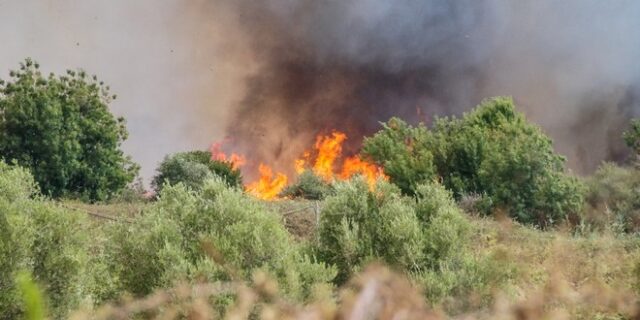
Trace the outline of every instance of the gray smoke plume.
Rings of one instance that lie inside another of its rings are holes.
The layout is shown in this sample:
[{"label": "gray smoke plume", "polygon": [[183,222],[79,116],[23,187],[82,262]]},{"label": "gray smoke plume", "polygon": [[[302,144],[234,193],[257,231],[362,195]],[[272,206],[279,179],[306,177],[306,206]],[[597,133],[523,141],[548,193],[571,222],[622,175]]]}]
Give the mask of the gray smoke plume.
[{"label": "gray smoke plume", "polygon": [[363,137],[379,129],[378,123],[396,115],[413,122],[429,120],[435,115],[459,114],[477,104],[484,98],[497,95],[512,95],[525,113],[555,138],[557,150],[569,157],[571,167],[580,173],[592,170],[602,160],[623,158],[625,152],[619,135],[630,117],[638,113],[640,36],[640,4],[636,1],[542,1],[354,0],[347,1],[287,0],[241,1],[225,2],[239,18],[240,39],[247,42],[258,68],[247,80],[244,98],[229,125],[229,134],[253,158],[280,165],[284,171],[305,146],[311,145],[316,134],[336,129],[346,132],[350,138],[348,146],[353,153]]},{"label": "gray smoke plume", "polygon": [[105,80],[120,97],[112,106],[115,113],[127,117],[130,137],[124,147],[143,167],[143,175],[148,178],[166,153],[207,147],[212,141],[226,139],[226,149],[245,153],[254,164],[262,160],[283,171],[291,170],[291,161],[312,144],[315,135],[336,129],[348,133],[347,152],[356,152],[362,137],[379,129],[378,123],[396,115],[413,122],[429,121],[436,115],[460,114],[478,104],[485,97],[511,94],[523,111],[553,137],[558,151],[569,157],[571,167],[578,172],[588,172],[604,159],[622,160],[626,154],[619,137],[629,118],[638,115],[640,88],[640,2],[632,0],[523,0],[394,0],[189,0],[0,0],[0,38],[4,39],[0,57],[0,78],[26,56],[40,61],[46,72],[81,67]]}]

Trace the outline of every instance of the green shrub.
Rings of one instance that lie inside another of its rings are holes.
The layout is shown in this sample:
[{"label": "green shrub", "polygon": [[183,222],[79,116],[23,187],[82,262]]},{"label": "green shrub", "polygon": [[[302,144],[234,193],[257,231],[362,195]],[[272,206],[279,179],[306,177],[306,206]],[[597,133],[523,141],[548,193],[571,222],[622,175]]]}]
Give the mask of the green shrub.
[{"label": "green shrub", "polygon": [[405,194],[414,194],[416,186],[421,183],[431,181],[437,176],[433,162],[433,153],[431,149],[433,144],[431,134],[425,126],[421,125],[414,127],[397,118],[392,118],[387,123],[383,123],[383,129],[371,137],[366,137],[363,143],[362,152],[366,158],[371,159],[384,168],[385,174],[390,177],[390,181],[397,185]]},{"label": "green shrub", "polygon": [[633,233],[640,232],[640,172],[637,168],[629,167],[622,167],[609,163],[605,163],[590,177],[587,180],[588,191],[586,199],[589,206],[585,211],[583,218],[584,223],[594,229],[614,228],[618,231]]},{"label": "green shrub", "polygon": [[415,197],[403,196],[395,185],[379,181],[375,190],[371,190],[365,180],[355,179],[347,182],[340,182],[335,185],[336,193],[325,200],[318,229],[318,237],[315,250],[322,261],[336,265],[338,269],[337,283],[341,284],[362,269],[369,261],[380,260],[394,268],[403,271],[424,288],[427,300],[433,304],[439,304],[448,297],[469,298],[479,296],[483,305],[489,305],[495,287],[503,285],[513,274],[512,267],[494,257],[478,255],[470,251],[472,226],[466,217],[456,205],[450,191],[436,183],[419,184],[415,188]]},{"label": "green shrub", "polygon": [[27,270],[42,287],[49,301],[51,315],[58,319],[64,317],[70,309],[76,307],[85,294],[84,282],[87,269],[87,242],[85,217],[79,214],[68,212],[45,200],[37,195],[33,178],[28,175],[24,169],[0,163],[0,190],[9,191],[0,195],[0,288],[0,309],[8,318],[17,317],[23,310],[23,305],[20,301],[14,281],[17,271]]},{"label": "green shrub", "polygon": [[323,199],[332,192],[332,186],[315,174],[310,170],[306,170],[298,176],[296,183],[288,186],[283,190],[280,196],[291,198],[302,198],[312,200],[319,200]]},{"label": "green shrub", "polygon": [[468,242],[470,231],[470,224],[455,203],[450,192],[439,184],[428,184],[418,185],[416,192],[415,211],[422,224],[422,229],[425,235],[426,246],[425,253],[425,259],[431,269],[437,269],[443,261],[450,260],[457,260],[460,256],[465,254],[465,246]]},{"label": "green shrub", "polygon": [[337,283],[341,284],[362,268],[366,262],[379,259],[392,266],[407,270],[420,265],[423,259],[424,236],[421,231],[420,224],[409,199],[403,197],[397,188],[385,182],[379,182],[376,187],[376,191],[370,191],[367,182],[359,177],[348,182],[339,182],[335,184],[336,194],[326,198],[321,214],[318,230],[317,252],[321,260],[336,266],[338,270]]},{"label": "green shrub", "polygon": [[201,188],[205,180],[212,178],[215,175],[221,177],[229,186],[236,187],[242,187],[242,178],[239,170],[234,169],[231,163],[223,161],[219,161],[211,159],[211,153],[207,151],[193,151],[180,153],[165,157],[157,170],[157,175],[153,178],[152,185],[158,194],[166,183],[173,185],[178,183],[182,183],[190,189],[197,190]]},{"label": "green shrub", "polygon": [[623,132],[623,138],[628,147],[631,148],[633,153],[634,153],[636,164],[640,164],[638,162],[640,159],[640,119],[632,119],[630,123],[630,130]]},{"label": "green shrub", "polygon": [[30,247],[30,243],[32,243],[33,231],[30,226],[28,217],[19,214],[13,206],[7,200],[0,197],[0,230],[0,289],[0,309],[7,318],[15,318],[20,314],[21,308],[21,304],[14,283],[14,279],[18,270],[28,269],[28,258]]},{"label": "green shrub", "polygon": [[24,319],[29,320],[44,320],[46,317],[46,312],[42,293],[28,272],[24,272],[17,273],[16,279],[16,283],[19,290],[20,291],[25,308],[25,314]]},{"label": "green shrub", "polygon": [[471,112],[460,118],[442,118],[436,120],[431,131],[422,125],[412,127],[397,119],[391,119],[380,132],[364,140],[363,155],[382,166],[386,174],[408,194],[415,194],[417,184],[439,178],[447,189],[451,190],[457,200],[468,194],[482,194],[483,206],[487,209],[503,208],[519,221],[544,227],[562,220],[569,214],[579,212],[583,203],[584,186],[575,178],[564,173],[564,158],[554,153],[551,140],[536,126],[527,122],[524,115],[516,111],[511,98],[495,98],[484,102]]},{"label": "green shrub", "polygon": [[37,185],[33,177],[27,169],[15,165],[11,166],[0,160],[0,197],[6,201],[10,202],[24,200],[28,199],[39,193]]},{"label": "green shrub", "polygon": [[192,280],[204,277],[209,281],[234,279],[248,281],[256,270],[266,271],[276,278],[285,294],[291,298],[302,299],[308,297],[314,284],[328,282],[334,277],[334,271],[307,258],[284,228],[277,214],[266,209],[264,205],[235,188],[229,188],[220,178],[205,181],[200,191],[196,192],[181,185],[167,187],[162,191],[158,202],[131,225],[115,225],[107,255],[119,281],[119,289],[138,295],[146,295],[156,288],[166,286],[178,280]]},{"label": "green shrub", "polygon": [[[316,248],[319,257],[325,262],[336,265],[338,269],[338,276],[335,281],[341,284],[372,260],[380,260],[393,267],[404,271],[423,282],[426,278],[442,280],[455,269],[460,275],[476,263],[469,255],[469,245],[470,225],[462,213],[456,206],[450,193],[438,184],[425,184],[416,186],[416,196],[412,198],[403,196],[397,187],[384,181],[379,181],[375,190],[371,190],[364,180],[358,178],[348,182],[340,182],[335,185],[336,193],[326,199],[321,215]],[[453,275],[451,284],[441,291],[435,291],[427,297],[432,301],[438,301],[455,288],[460,289],[460,282]]]}]

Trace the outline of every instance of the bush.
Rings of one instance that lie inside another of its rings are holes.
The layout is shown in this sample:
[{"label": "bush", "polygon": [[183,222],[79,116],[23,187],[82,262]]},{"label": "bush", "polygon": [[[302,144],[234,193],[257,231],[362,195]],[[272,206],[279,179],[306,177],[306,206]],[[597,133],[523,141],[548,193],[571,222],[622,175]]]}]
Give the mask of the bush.
[{"label": "bush", "polygon": [[631,148],[633,153],[634,153],[636,164],[640,165],[638,162],[640,159],[640,119],[632,119],[630,123],[630,130],[623,132],[623,138],[628,147]]},{"label": "bush", "polygon": [[56,318],[63,318],[71,308],[76,307],[85,294],[84,282],[87,269],[87,241],[84,216],[65,211],[38,196],[33,178],[27,174],[25,169],[0,163],[0,190],[5,191],[0,196],[0,288],[0,310],[3,310],[3,316],[16,317],[23,312],[23,306],[19,299],[14,281],[18,271],[25,270],[32,274],[36,282],[40,283],[51,305],[50,312]]},{"label": "bush", "polygon": [[138,295],[149,294],[153,289],[166,286],[178,280],[192,280],[202,277],[210,281],[221,280],[249,280],[255,271],[262,270],[275,276],[286,295],[292,298],[301,299],[308,297],[314,284],[329,282],[334,274],[333,270],[314,262],[302,253],[301,249],[282,226],[278,215],[268,210],[259,202],[245,195],[241,190],[230,188],[218,178],[205,181],[199,194],[181,185],[164,188],[157,203],[131,225],[115,225],[107,256],[116,274],[115,278],[120,279],[119,289]]},{"label": "bush", "polygon": [[0,198],[8,202],[13,202],[27,200],[39,193],[37,185],[33,177],[28,170],[16,165],[11,166],[0,160]]},{"label": "bush", "polygon": [[336,194],[327,198],[322,209],[318,231],[317,251],[321,260],[336,266],[338,270],[337,283],[341,284],[358,271],[369,261],[379,259],[390,265],[408,270],[420,265],[424,257],[424,239],[418,218],[409,200],[401,195],[399,190],[394,186],[385,182],[378,182],[375,192],[369,190],[369,185],[359,177],[349,182],[339,182],[335,184]]},{"label": "bush", "polygon": [[417,184],[439,177],[446,188],[452,191],[457,200],[468,194],[482,195],[483,203],[488,209],[503,208],[519,221],[544,227],[562,220],[569,214],[579,212],[583,201],[584,187],[577,179],[564,173],[564,158],[554,153],[551,140],[536,126],[527,122],[523,115],[516,111],[512,100],[508,98],[496,98],[482,102],[476,109],[460,118],[438,118],[430,131],[422,125],[414,128],[397,119],[391,119],[380,132],[365,140],[363,150],[364,156],[382,166],[386,174],[408,194],[415,194]]},{"label": "bush", "polygon": [[157,170],[157,175],[153,178],[152,185],[158,194],[166,183],[173,185],[181,183],[193,190],[199,190],[205,181],[214,175],[218,176],[231,187],[242,187],[242,178],[239,170],[234,169],[231,163],[223,161],[213,160],[209,151],[193,151],[180,153],[165,157]]},{"label": "bush", "polygon": [[622,167],[609,163],[604,163],[587,181],[588,191],[586,199],[589,206],[583,216],[583,222],[592,228],[600,230],[613,227],[617,231],[635,233],[640,231],[640,171],[636,168],[630,168]]},{"label": "bush", "polygon": [[405,194],[413,195],[418,184],[431,181],[437,176],[433,162],[432,137],[427,128],[422,125],[414,127],[397,118],[392,118],[387,123],[383,123],[383,129],[371,137],[366,137],[363,143],[362,152],[365,157],[372,160],[384,168],[385,174],[390,177],[390,181],[397,185]]},{"label": "bush", "polygon": [[426,261],[431,269],[437,269],[442,262],[453,258],[465,253],[465,246],[468,242],[470,227],[471,226],[455,203],[450,192],[439,184],[428,184],[418,185],[416,192],[415,211],[422,224],[422,228],[425,235],[426,244],[425,257]]},{"label": "bush", "polygon": [[110,94],[108,87],[99,82],[96,77],[90,77],[83,71],[69,71],[63,76],[50,75],[46,77],[41,74],[37,63],[27,58],[18,71],[12,71],[10,81],[0,81],[0,153],[7,161],[15,161],[20,165],[30,169],[44,194],[55,197],[68,196],[77,196],[91,200],[105,200],[133,180],[139,169],[120,149],[120,145],[127,137],[124,119],[115,117],[108,111],[108,105],[115,97]]},{"label": "bush", "polygon": [[310,170],[306,170],[299,175],[296,183],[288,186],[283,191],[279,196],[293,198],[302,198],[312,200],[321,200],[333,192],[331,185],[315,174]]},{"label": "bush", "polygon": [[[336,265],[339,271],[335,281],[341,284],[357,272],[369,261],[380,260],[393,267],[402,270],[418,279],[432,278],[439,279],[454,270],[461,274],[474,265],[474,261],[469,255],[470,224],[455,204],[450,193],[438,184],[426,184],[416,186],[416,198],[410,198],[402,195],[397,187],[384,181],[379,181],[374,191],[370,190],[368,184],[363,180],[358,178],[348,182],[340,182],[336,184],[336,194],[327,198],[321,215],[316,248],[318,255],[323,261]],[[460,289],[460,282],[454,281],[447,289],[427,296],[431,301],[438,301],[455,288]]]}]

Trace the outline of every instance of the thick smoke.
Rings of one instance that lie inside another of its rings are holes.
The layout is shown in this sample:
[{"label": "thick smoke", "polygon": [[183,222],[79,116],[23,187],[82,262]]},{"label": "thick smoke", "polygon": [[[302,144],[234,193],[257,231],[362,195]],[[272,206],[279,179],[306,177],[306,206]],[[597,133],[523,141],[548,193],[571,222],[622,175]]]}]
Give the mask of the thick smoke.
[{"label": "thick smoke", "polygon": [[124,147],[143,167],[143,176],[150,177],[156,165],[166,153],[207,147],[211,141],[225,139],[230,150],[244,152],[251,160],[267,162],[281,170],[290,170],[291,161],[312,144],[315,135],[337,129],[349,134],[348,150],[355,153],[362,136],[378,130],[378,123],[396,114],[412,122],[429,121],[436,115],[461,114],[489,96],[512,95],[522,109],[554,138],[558,150],[569,157],[571,167],[578,172],[589,172],[603,159],[622,159],[625,155],[619,137],[630,116],[638,115],[640,72],[640,2],[633,0],[525,0],[521,1],[501,0],[194,0],[0,0],[0,36],[4,42],[0,51],[0,79],[24,57],[35,57],[47,72],[82,67],[109,83],[119,98],[112,106],[115,113],[127,117],[130,136]]},{"label": "thick smoke", "polygon": [[640,69],[636,61],[640,54],[640,4],[636,1],[543,1],[353,0],[347,1],[287,0],[241,1],[223,2],[238,16],[238,25],[229,31],[250,48],[257,68],[247,80],[244,97],[229,125],[228,133],[250,158],[265,161],[285,170],[304,148],[312,144],[314,135],[336,129],[345,131],[350,138],[349,148],[355,150],[363,137],[379,128],[378,122],[397,115],[413,122],[430,120],[435,115],[458,114],[473,107],[484,98],[497,95],[511,95],[527,115],[555,138],[557,150],[569,157],[571,167],[580,172],[592,170],[600,161],[625,157],[620,134],[629,118],[638,112],[638,84]]}]

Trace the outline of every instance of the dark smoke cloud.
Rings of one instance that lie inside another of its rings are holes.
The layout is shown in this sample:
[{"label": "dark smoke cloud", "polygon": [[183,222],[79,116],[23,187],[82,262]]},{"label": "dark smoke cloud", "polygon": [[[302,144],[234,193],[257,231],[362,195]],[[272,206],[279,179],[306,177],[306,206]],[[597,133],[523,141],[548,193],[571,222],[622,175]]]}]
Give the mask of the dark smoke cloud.
[{"label": "dark smoke cloud", "polygon": [[636,1],[541,1],[353,0],[347,1],[287,0],[243,1],[224,2],[238,17],[239,39],[246,42],[257,65],[256,71],[247,79],[244,98],[228,128],[238,147],[255,159],[278,165],[284,171],[304,148],[312,143],[315,134],[337,129],[350,135],[349,148],[355,150],[362,137],[379,129],[378,123],[396,114],[413,122],[431,119],[435,115],[458,114],[473,107],[484,98],[496,95],[511,95],[530,118],[540,124],[555,138],[557,149],[568,156],[572,167],[579,172],[591,171],[601,160],[624,158],[620,134],[629,117],[637,114],[640,44],[640,4]]}]

